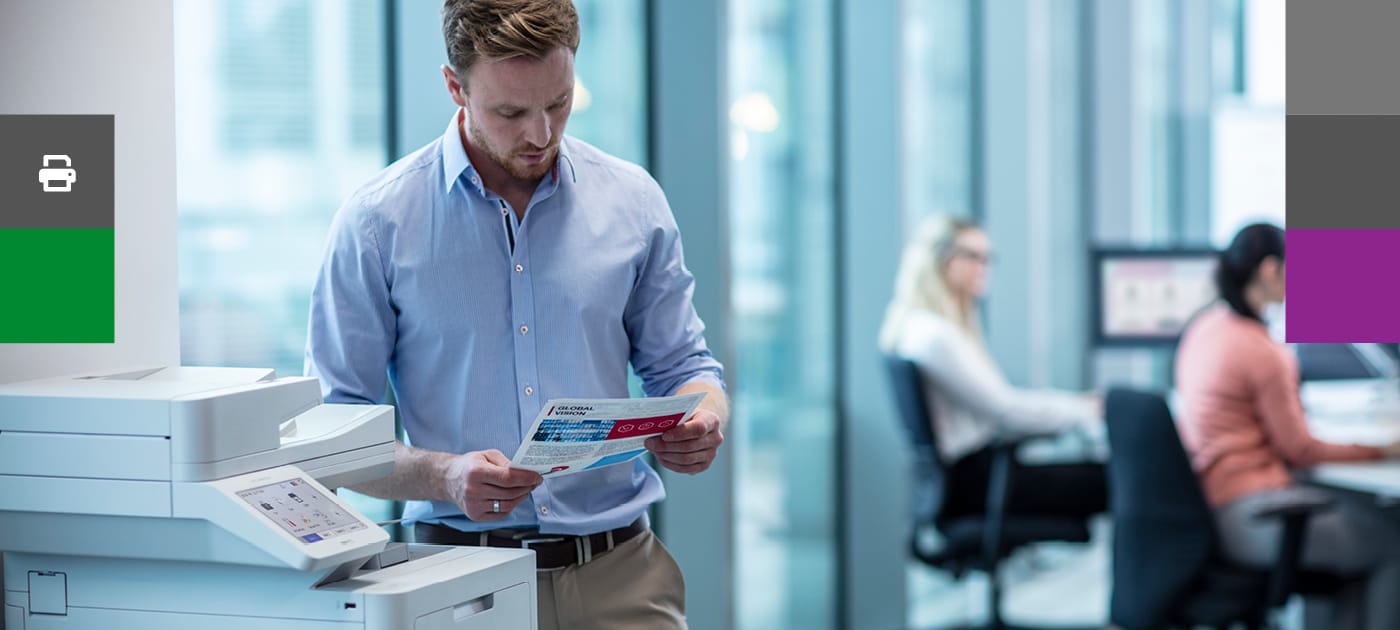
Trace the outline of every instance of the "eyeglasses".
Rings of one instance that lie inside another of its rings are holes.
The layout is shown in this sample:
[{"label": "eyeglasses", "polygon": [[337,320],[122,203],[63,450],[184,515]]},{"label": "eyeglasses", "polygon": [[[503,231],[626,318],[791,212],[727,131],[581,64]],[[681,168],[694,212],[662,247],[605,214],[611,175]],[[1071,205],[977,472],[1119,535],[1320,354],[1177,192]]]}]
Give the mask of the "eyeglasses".
[{"label": "eyeglasses", "polygon": [[955,247],[950,254],[950,259],[955,258],[965,258],[973,262],[984,265],[990,265],[994,260],[992,253],[977,251],[960,247]]}]

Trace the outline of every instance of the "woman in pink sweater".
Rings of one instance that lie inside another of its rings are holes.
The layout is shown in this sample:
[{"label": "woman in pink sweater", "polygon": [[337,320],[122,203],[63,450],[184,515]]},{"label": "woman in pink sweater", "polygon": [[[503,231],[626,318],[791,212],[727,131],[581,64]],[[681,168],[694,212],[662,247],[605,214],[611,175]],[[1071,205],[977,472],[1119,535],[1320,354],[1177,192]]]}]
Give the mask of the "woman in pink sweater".
[{"label": "woman in pink sweater", "polygon": [[[1325,462],[1379,459],[1400,452],[1400,448],[1333,444],[1315,439],[1308,430],[1299,393],[1299,369],[1294,355],[1272,339],[1259,314],[1265,305],[1285,300],[1284,232],[1276,226],[1257,224],[1244,228],[1221,254],[1215,280],[1224,303],[1203,313],[1188,326],[1178,349],[1174,374],[1181,404],[1180,433],[1215,513],[1224,552],[1233,560],[1252,567],[1273,564],[1281,535],[1277,520],[1253,518],[1260,508],[1296,486],[1289,471]],[[1400,523],[1385,516],[1372,503],[1338,494],[1335,506],[1313,517],[1307,527],[1302,561],[1304,568],[1369,576],[1354,592],[1342,594],[1335,608],[1334,627],[1400,629]]]}]

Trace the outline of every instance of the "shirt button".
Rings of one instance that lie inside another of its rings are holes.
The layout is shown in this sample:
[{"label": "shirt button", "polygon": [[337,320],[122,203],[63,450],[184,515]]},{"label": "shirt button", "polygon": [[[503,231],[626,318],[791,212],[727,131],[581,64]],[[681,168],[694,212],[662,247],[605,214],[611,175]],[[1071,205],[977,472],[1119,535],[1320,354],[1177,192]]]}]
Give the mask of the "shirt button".
[{"label": "shirt button", "polygon": [[515,267],[515,271],[518,273],[523,271],[523,265],[517,264]]},{"label": "shirt button", "polygon": [[479,185],[480,182],[478,177],[474,176],[470,179],[474,185]]},{"label": "shirt button", "polygon": [[520,332],[522,335],[528,333],[528,327],[524,325],[523,324],[520,328]]},{"label": "shirt button", "polygon": [[506,208],[502,208],[502,215],[504,216],[508,215],[508,211]]},{"label": "shirt button", "polygon": [[533,388],[529,386],[524,387],[524,392],[527,396],[531,396],[533,393]]},{"label": "shirt button", "polygon": [[549,510],[547,506],[541,506],[540,510],[542,515],[548,515]]}]

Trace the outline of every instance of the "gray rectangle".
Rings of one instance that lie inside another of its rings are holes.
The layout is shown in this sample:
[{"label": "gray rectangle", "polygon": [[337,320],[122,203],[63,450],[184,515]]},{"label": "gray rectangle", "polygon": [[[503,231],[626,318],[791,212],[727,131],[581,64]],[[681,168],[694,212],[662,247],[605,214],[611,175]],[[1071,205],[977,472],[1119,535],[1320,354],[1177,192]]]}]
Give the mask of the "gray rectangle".
[{"label": "gray rectangle", "polygon": [[1310,116],[1288,115],[1286,121],[1287,146],[1286,223],[1289,229],[1400,229],[1400,116]]},{"label": "gray rectangle", "polygon": [[1287,107],[1290,114],[1322,115],[1327,114],[1365,114],[1388,115],[1400,114],[1400,82],[1397,78],[1397,61],[1400,57],[1400,37],[1395,36],[1400,20],[1400,3],[1393,0],[1289,0],[1286,7],[1286,55]]},{"label": "gray rectangle", "polygon": [[114,117],[110,115],[0,115],[0,229],[45,228],[90,228],[113,229],[114,223]]}]

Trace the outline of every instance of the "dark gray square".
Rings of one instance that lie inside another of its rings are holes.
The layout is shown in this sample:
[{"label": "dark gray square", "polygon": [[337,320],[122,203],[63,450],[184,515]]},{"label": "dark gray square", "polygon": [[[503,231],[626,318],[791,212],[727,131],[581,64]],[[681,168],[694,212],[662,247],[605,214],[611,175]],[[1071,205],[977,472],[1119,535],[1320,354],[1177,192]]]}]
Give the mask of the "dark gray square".
[{"label": "dark gray square", "polygon": [[97,228],[110,229],[114,227],[114,115],[0,115],[0,229],[39,228]]},{"label": "dark gray square", "polygon": [[1396,166],[1400,161],[1400,116],[1305,116],[1289,114],[1286,118],[1287,152],[1286,203],[1286,226],[1291,229],[1400,229],[1400,210],[1396,206],[1400,195],[1400,179],[1395,176]]}]

